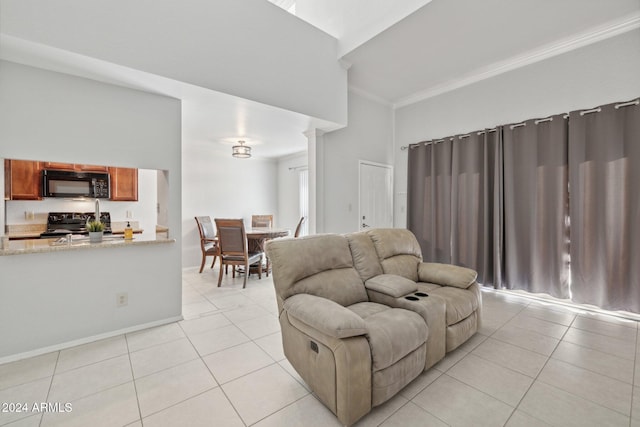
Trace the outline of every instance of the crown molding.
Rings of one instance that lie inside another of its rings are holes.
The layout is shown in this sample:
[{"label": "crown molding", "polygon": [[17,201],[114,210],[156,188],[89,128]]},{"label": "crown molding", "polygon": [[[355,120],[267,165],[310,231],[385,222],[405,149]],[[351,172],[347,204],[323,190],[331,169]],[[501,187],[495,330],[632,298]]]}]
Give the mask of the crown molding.
[{"label": "crown molding", "polygon": [[338,61],[340,65],[343,69],[348,71],[351,67],[353,64],[353,63],[343,58],[339,58]]},{"label": "crown molding", "polygon": [[569,37],[550,43],[503,61],[499,61],[484,67],[479,68],[459,78],[450,80],[423,91],[399,99],[391,105],[393,109],[404,107],[436,96],[519,68],[559,55],[612,37],[640,28],[640,12],[635,12],[624,17],[573,35]]},{"label": "crown molding", "polygon": [[302,132],[304,136],[308,139],[315,137],[322,137],[326,132],[320,129],[316,128],[312,128]]},{"label": "crown molding", "polygon": [[390,101],[386,99],[371,93],[361,88],[348,84],[348,91],[370,100],[386,106],[393,107],[393,105]]}]

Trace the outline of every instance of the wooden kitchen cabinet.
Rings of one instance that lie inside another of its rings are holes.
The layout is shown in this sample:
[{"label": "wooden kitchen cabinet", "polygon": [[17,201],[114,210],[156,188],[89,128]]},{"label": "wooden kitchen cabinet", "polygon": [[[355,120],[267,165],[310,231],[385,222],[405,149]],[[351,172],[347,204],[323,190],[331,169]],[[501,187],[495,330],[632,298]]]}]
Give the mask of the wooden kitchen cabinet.
[{"label": "wooden kitchen cabinet", "polygon": [[50,162],[46,161],[48,162],[42,162],[43,164],[43,169],[64,170],[74,171],[74,164],[58,162]]},{"label": "wooden kitchen cabinet", "polygon": [[138,201],[138,169],[132,168],[109,167],[110,178],[111,182],[111,200],[116,201]]},{"label": "wooden kitchen cabinet", "polygon": [[110,167],[97,165],[75,164],[66,163],[58,162],[43,162],[43,169],[64,170],[73,171],[94,172],[98,172],[107,173]]},{"label": "wooden kitchen cabinet", "polygon": [[56,162],[32,161],[5,159],[5,200],[41,200],[42,183],[41,170],[47,169],[110,173],[111,183],[111,201],[138,201],[138,169],[132,168],[125,168],[91,165],[85,165]]},{"label": "wooden kitchen cabinet", "polygon": [[41,200],[41,174],[42,166],[41,162],[35,161],[15,160],[5,159],[5,199],[12,200]]},{"label": "wooden kitchen cabinet", "polygon": [[91,172],[95,172],[108,173],[109,171],[109,166],[89,165],[79,164],[75,164],[75,170],[82,171]]}]

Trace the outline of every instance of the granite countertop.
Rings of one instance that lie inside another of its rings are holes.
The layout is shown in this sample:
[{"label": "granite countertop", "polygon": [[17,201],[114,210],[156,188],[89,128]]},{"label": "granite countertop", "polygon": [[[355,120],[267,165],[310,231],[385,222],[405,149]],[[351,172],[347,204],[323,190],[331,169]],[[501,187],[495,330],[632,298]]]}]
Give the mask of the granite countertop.
[{"label": "granite countertop", "polygon": [[[112,234],[116,235],[120,235],[124,234],[124,229],[112,229]],[[133,233],[135,234],[139,234],[143,233],[144,230],[143,229],[133,228]]]},{"label": "granite countertop", "polygon": [[151,245],[175,243],[175,239],[160,238],[155,235],[146,235],[142,234],[135,236],[133,240],[126,240],[121,236],[105,236],[102,242],[96,243],[90,243],[88,237],[85,236],[73,238],[71,242],[67,243],[64,239],[53,238],[49,239],[37,239],[15,240],[9,241],[9,245],[8,249],[0,249],[0,256],[28,254],[33,253],[43,253],[60,251],[81,250],[104,248],[112,248],[126,246]]},{"label": "granite countertop", "polygon": [[[6,226],[6,234],[11,239],[18,239],[39,238],[40,234],[46,231],[48,225],[44,224],[13,224]],[[134,234],[140,234],[145,231],[139,227],[139,221],[112,221],[112,234],[124,234],[124,229],[126,226],[127,222],[130,222],[133,229]]]}]

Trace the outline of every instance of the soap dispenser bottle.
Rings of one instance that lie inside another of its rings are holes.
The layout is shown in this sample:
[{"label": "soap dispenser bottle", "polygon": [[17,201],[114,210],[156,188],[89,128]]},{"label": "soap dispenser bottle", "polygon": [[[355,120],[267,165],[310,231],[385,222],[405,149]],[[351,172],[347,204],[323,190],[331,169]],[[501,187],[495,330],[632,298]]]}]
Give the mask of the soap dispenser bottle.
[{"label": "soap dispenser bottle", "polygon": [[133,230],[131,226],[129,220],[124,230],[124,239],[127,240],[132,240],[133,238]]}]

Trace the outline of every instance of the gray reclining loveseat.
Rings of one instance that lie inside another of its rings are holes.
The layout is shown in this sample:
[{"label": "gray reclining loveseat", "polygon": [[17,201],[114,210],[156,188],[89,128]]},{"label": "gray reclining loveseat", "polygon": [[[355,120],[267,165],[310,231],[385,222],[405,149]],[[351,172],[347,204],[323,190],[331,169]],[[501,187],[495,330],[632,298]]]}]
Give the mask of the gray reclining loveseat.
[{"label": "gray reclining loveseat", "polygon": [[456,347],[470,337],[478,327],[481,299],[474,271],[460,267],[421,263],[419,249],[403,241],[416,238],[407,230],[391,229],[344,235],[329,234],[269,241],[266,248],[272,267],[282,333],[283,346],[286,357],[320,400],[333,412],[344,425],[351,425],[377,405],[384,403],[424,371],[443,357],[445,352]]}]

